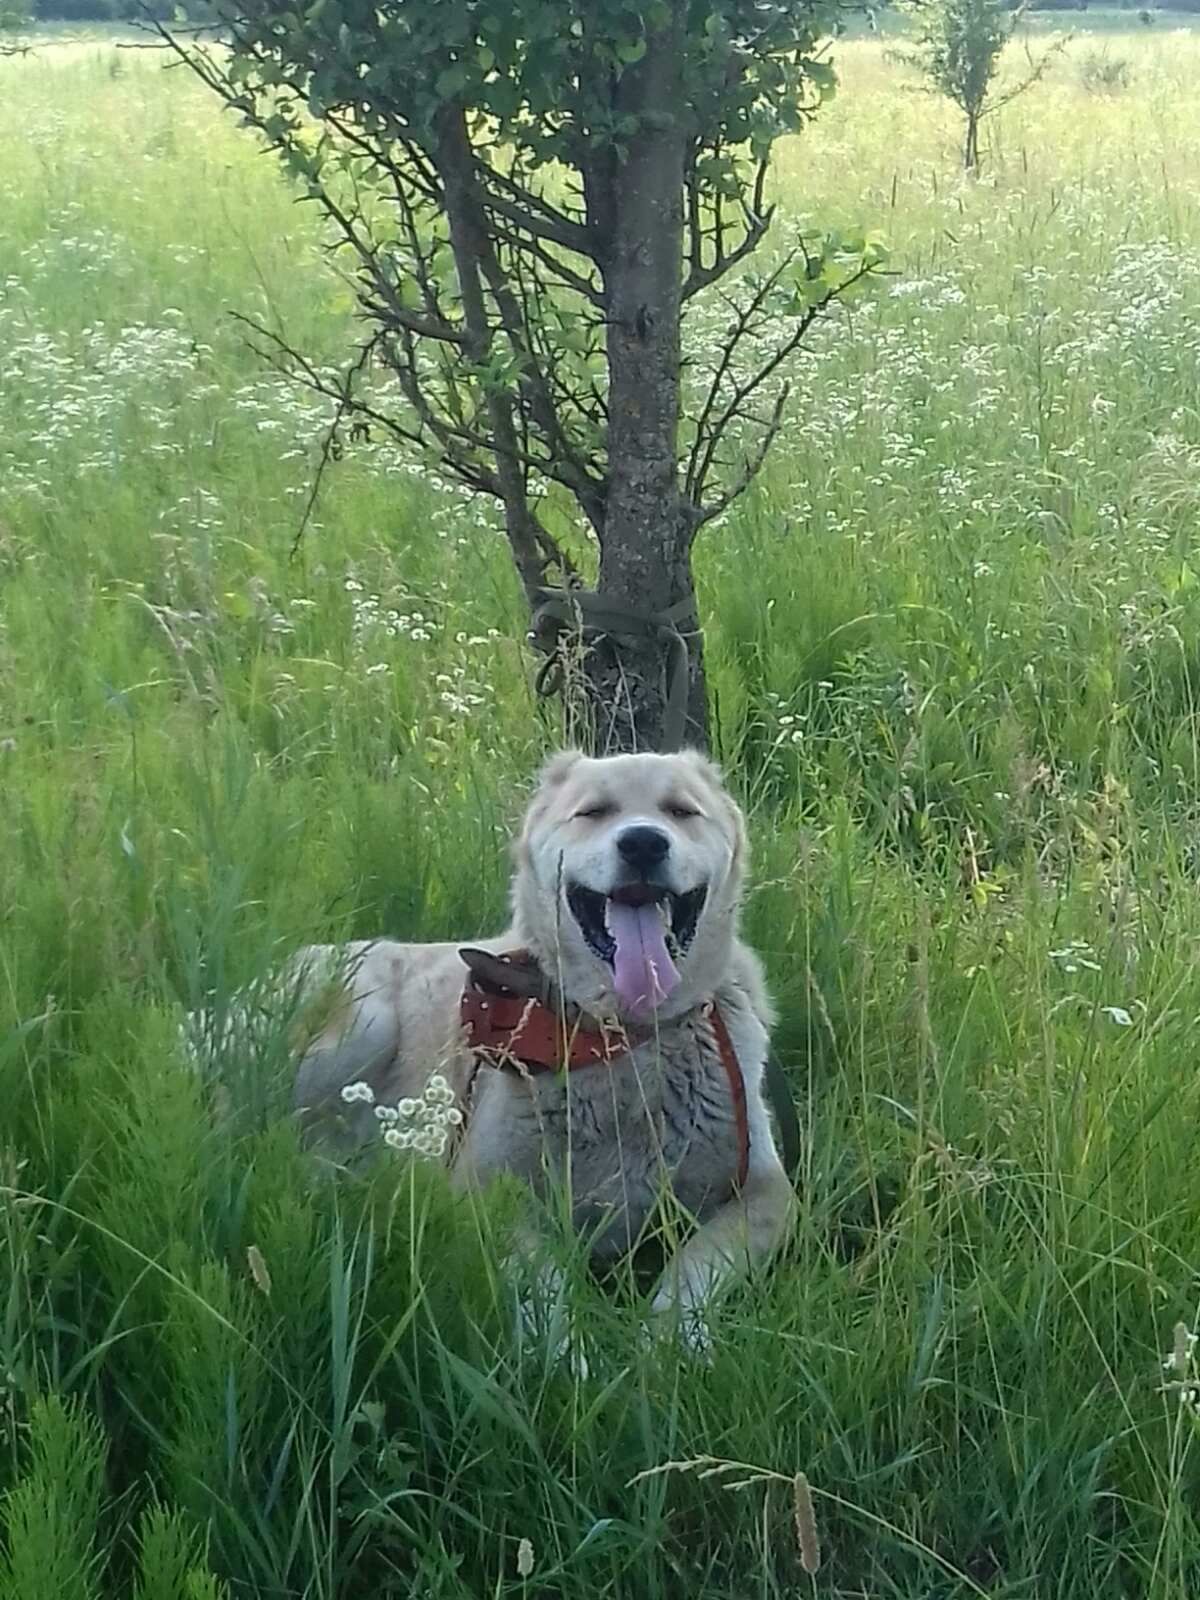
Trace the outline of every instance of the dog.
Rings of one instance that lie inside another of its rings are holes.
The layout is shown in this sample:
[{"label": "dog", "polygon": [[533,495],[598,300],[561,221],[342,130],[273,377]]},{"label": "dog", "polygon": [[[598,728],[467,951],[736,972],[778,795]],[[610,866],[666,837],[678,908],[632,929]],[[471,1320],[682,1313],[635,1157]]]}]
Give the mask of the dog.
[{"label": "dog", "polygon": [[759,962],[738,934],[748,855],[745,821],[712,762],[689,752],[591,758],[576,752],[558,754],[543,770],[516,842],[510,929],[476,947],[372,941],[300,951],[297,972],[326,975],[321,1013],[300,1041],[294,1101],[309,1138],[343,1153],[375,1138],[391,1104],[411,1105],[436,1073],[450,1085],[455,1136],[448,1156],[455,1185],[478,1188],[501,1173],[515,1174],[544,1198],[557,1182],[567,1184],[571,1218],[597,1264],[609,1263],[637,1246],[669,1191],[691,1222],[691,1232],[666,1263],[650,1303],[652,1314],[676,1313],[700,1345],[707,1341],[706,1309],[716,1292],[779,1245],[794,1210],[794,1192],[776,1147],[762,1086],[772,1014]]}]

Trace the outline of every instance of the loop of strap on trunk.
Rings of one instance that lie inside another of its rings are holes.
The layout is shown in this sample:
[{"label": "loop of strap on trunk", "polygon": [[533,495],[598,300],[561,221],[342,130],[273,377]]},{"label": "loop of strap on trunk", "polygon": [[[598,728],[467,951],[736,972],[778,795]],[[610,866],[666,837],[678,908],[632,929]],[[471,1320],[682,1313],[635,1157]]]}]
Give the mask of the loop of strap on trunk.
[{"label": "loop of strap on trunk", "polygon": [[535,591],[530,636],[535,645],[549,652],[535,679],[536,693],[545,698],[560,692],[565,676],[563,653],[566,640],[573,634],[585,640],[606,637],[660,640],[667,648],[667,693],[660,749],[666,754],[680,749],[685,741],[689,682],[688,650],[685,635],[679,628],[694,616],[694,601],[686,598],[658,613],[622,606],[592,590],[544,588]]}]

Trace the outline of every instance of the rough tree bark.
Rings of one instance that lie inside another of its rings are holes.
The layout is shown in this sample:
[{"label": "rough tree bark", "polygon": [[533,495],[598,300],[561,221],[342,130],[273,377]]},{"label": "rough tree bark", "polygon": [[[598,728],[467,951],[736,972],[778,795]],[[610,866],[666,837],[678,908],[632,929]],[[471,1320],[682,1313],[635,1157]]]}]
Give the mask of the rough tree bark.
[{"label": "rough tree bark", "polygon": [[[638,118],[640,131],[630,139],[624,158],[610,164],[611,203],[600,210],[614,221],[600,264],[606,302],[610,429],[606,512],[600,538],[598,594],[614,606],[658,614],[688,603],[676,625],[688,644],[688,712],[685,742],[702,747],[707,744],[707,713],[702,648],[690,557],[695,521],[681,494],[678,460],[683,249],[683,192],[686,139],[679,68],[678,20],[650,38],[644,60],[621,77],[615,110]],[[621,639],[619,652],[601,646],[587,660],[599,741],[610,749],[662,748],[671,649],[660,637]]]}]

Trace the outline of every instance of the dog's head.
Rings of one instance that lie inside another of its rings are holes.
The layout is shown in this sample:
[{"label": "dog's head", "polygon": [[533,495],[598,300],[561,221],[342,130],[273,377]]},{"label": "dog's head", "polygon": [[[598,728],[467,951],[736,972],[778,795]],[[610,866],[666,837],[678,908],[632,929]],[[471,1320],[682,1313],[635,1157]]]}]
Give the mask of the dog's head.
[{"label": "dog's head", "polygon": [[624,755],[595,760],[572,752],[555,757],[544,770],[518,843],[514,899],[516,931],[570,1000],[598,1014],[618,1012],[635,1017],[677,1014],[711,993],[728,965],[747,855],[744,821],[713,765],[694,751],[670,755]]}]

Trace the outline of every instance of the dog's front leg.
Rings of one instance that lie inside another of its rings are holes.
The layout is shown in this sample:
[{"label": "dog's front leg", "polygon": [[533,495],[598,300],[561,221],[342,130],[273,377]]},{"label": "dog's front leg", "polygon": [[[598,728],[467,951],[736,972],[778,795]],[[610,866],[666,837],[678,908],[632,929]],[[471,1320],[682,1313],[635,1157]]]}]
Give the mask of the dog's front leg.
[{"label": "dog's front leg", "polygon": [[694,1349],[705,1353],[711,1344],[706,1317],[708,1305],[731,1280],[771,1254],[782,1241],[795,1210],[795,1192],[772,1145],[753,1162],[744,1188],[709,1217],[665,1266],[650,1308],[653,1314],[677,1314],[683,1338]]},{"label": "dog's front leg", "polygon": [[516,1337],[519,1350],[531,1346],[546,1354],[553,1364],[564,1359],[572,1375],[581,1381],[589,1376],[589,1366],[576,1325],[570,1300],[571,1286],[567,1275],[548,1255],[548,1241],[532,1228],[519,1228],[509,1260],[516,1280]]},{"label": "dog's front leg", "polygon": [[[491,1180],[504,1173],[521,1178],[536,1192],[543,1156],[542,1130],[532,1098],[519,1078],[494,1072],[477,1080],[478,1090],[467,1121],[467,1133],[455,1158],[452,1180],[456,1187],[481,1192]],[[536,1224],[535,1215],[542,1207],[531,1192],[527,1219],[517,1227],[506,1261],[507,1276],[515,1293],[515,1337],[518,1349],[538,1348],[554,1362],[565,1359],[571,1372],[580,1380],[588,1376],[588,1365],[573,1318],[570,1279],[553,1258],[546,1230]]]}]

